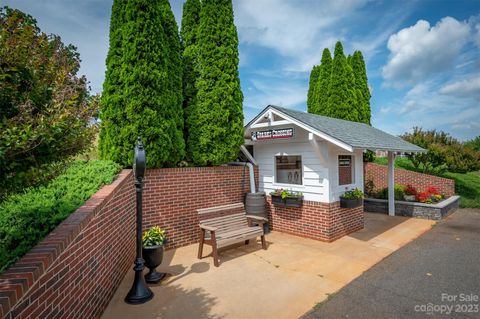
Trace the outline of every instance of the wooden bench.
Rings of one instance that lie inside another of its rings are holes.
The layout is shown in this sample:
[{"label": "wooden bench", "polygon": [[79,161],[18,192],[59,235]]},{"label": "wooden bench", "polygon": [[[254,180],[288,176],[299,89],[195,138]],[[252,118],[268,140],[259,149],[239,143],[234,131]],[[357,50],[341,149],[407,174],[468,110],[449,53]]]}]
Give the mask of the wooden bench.
[{"label": "wooden bench", "polygon": [[[214,259],[214,266],[219,267],[218,249],[237,243],[242,242],[248,243],[250,239],[254,239],[260,236],[263,249],[267,249],[263,228],[263,224],[268,221],[266,218],[250,215],[246,215],[243,203],[238,203],[227,205],[214,207],[196,210],[199,216],[200,238],[198,254],[198,258],[202,259],[203,245],[207,244],[212,246],[212,256]],[[252,226],[253,222],[258,223],[260,226]]]}]

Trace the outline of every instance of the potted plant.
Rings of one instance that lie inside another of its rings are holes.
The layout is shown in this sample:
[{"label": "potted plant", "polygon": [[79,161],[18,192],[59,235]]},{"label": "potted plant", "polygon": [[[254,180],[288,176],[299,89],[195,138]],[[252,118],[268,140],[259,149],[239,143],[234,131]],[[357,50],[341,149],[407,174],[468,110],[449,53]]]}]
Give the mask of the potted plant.
[{"label": "potted plant", "polygon": [[166,273],[157,273],[156,268],[162,263],[164,251],[164,246],[166,243],[165,231],[159,227],[155,226],[144,232],[142,239],[143,245],[143,249],[142,251],[145,262],[145,266],[149,268],[149,272],[145,275],[145,279],[147,283],[157,283],[165,277]]},{"label": "potted plant", "polygon": [[361,206],[363,203],[363,199],[364,195],[362,191],[360,189],[356,188],[355,189],[348,191],[347,191],[342,195],[340,197],[340,207],[345,208],[353,208]]},{"label": "potted plant", "polygon": [[272,203],[276,205],[282,205],[284,204],[284,200],[287,195],[288,192],[286,190],[280,189],[276,189],[276,190],[271,192],[270,194],[272,199]]},{"label": "potted plant", "polygon": [[413,202],[414,201],[416,200],[417,192],[416,188],[410,185],[407,185],[404,190],[404,200]]},{"label": "potted plant", "polygon": [[303,194],[302,192],[298,192],[290,191],[289,193],[288,191],[284,199],[285,201],[285,206],[288,207],[301,207],[303,202]]}]

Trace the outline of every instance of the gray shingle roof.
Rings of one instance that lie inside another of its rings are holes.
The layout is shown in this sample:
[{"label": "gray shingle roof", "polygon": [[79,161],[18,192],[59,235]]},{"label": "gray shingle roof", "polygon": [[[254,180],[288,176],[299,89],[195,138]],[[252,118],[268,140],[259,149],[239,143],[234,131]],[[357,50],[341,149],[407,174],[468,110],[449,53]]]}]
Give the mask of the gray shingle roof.
[{"label": "gray shingle roof", "polygon": [[404,152],[425,152],[423,148],[407,142],[399,137],[391,135],[387,133],[363,123],[354,122],[333,118],[297,111],[281,107],[270,105],[270,107],[279,111],[312,128],[328,135],[349,145],[354,148],[377,150],[386,150]]}]

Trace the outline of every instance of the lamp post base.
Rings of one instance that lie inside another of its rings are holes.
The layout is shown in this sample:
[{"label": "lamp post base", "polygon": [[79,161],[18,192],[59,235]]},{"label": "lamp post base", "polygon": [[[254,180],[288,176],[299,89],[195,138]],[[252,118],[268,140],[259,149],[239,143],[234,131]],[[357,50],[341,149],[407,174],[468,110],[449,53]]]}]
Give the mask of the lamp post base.
[{"label": "lamp post base", "polygon": [[142,304],[152,299],[154,295],[150,289],[146,284],[145,279],[143,275],[143,261],[140,266],[137,261],[134,268],[135,272],[135,276],[133,285],[129,292],[125,298],[125,302],[129,304]]}]

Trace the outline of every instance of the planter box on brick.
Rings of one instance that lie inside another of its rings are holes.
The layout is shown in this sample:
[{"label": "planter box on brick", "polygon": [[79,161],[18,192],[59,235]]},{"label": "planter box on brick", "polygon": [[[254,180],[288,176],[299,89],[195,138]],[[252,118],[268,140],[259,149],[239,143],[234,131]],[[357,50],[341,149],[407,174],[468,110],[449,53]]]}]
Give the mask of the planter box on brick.
[{"label": "planter box on brick", "polygon": [[302,206],[303,200],[303,196],[301,197],[288,197],[288,195],[285,199],[285,206],[288,207],[297,207],[297,208]]},{"label": "planter box on brick", "polygon": [[347,198],[340,197],[340,207],[343,208],[354,208],[362,206],[363,202],[363,199],[361,198],[345,199]]},{"label": "planter box on brick", "polygon": [[272,203],[275,205],[284,205],[284,201],[280,195],[271,195]]}]

